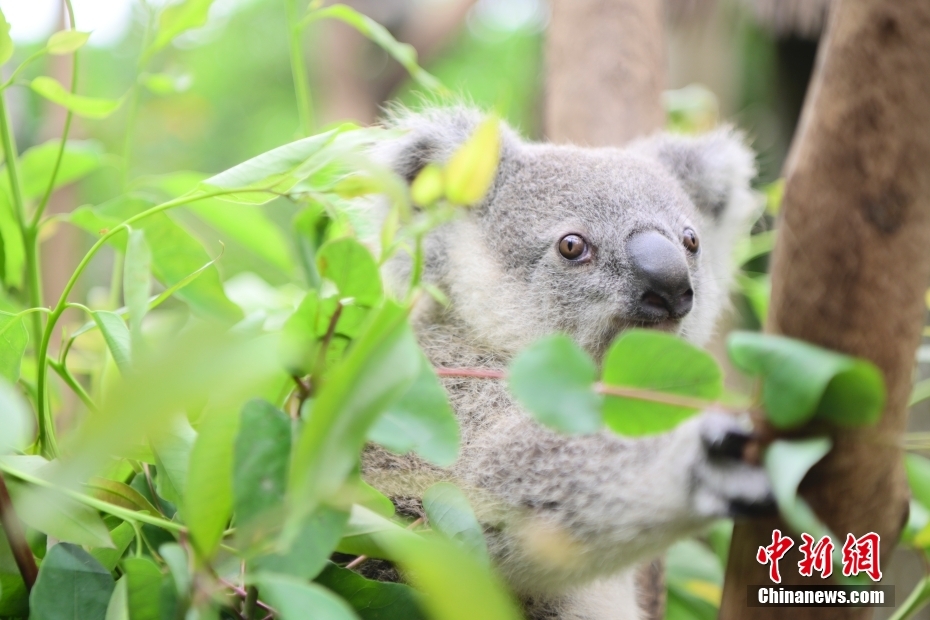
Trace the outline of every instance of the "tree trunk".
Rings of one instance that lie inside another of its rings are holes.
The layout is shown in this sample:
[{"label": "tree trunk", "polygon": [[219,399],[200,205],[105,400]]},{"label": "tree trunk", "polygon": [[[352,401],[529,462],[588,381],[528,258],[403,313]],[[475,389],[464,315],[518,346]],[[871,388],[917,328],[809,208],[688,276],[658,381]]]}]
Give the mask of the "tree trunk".
[{"label": "tree trunk", "polygon": [[[906,519],[908,498],[899,439],[904,430],[914,359],[925,314],[924,294],[930,280],[930,2],[925,0],[842,0],[831,17],[812,87],[786,167],[786,189],[778,242],[774,252],[769,330],[874,361],[884,374],[888,393],[887,409],[876,427],[864,429],[804,429],[808,434],[829,432],[835,441],[833,451],[809,473],[801,493],[842,544],[848,532],[860,536],[872,530],[882,536],[881,554],[887,559]],[[738,524],[734,531],[720,616],[724,620],[784,619],[788,609],[747,607],[747,586],[769,584],[767,568],[755,560],[757,548],[772,543],[772,528],[787,529],[780,519]],[[833,608],[791,608],[792,620],[870,618],[871,609]],[[782,584],[823,583],[819,576],[807,580],[799,576],[797,543],[781,561]]]},{"label": "tree trunk", "polygon": [[[664,127],[665,114],[661,101],[662,92],[666,85],[665,42],[662,0],[550,0],[551,19],[547,34],[546,53],[547,61],[544,132],[549,141],[592,146],[617,146],[637,137],[652,133]],[[637,575],[637,598],[646,620],[660,620],[664,617],[665,599],[664,563],[658,559],[652,563],[642,567]]]},{"label": "tree trunk", "polygon": [[665,124],[660,94],[665,87],[665,41],[661,0],[551,0],[551,17],[546,48],[547,74],[544,118],[546,137],[553,142],[570,142],[592,146],[619,145],[633,138],[654,132]]}]

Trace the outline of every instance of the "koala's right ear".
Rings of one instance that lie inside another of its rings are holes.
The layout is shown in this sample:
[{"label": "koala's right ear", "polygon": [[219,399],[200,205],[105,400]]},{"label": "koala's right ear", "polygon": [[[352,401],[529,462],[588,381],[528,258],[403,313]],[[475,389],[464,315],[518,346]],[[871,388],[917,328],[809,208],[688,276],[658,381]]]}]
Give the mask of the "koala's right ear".
[{"label": "koala's right ear", "polygon": [[389,167],[410,184],[425,166],[431,163],[444,164],[469,137],[485,117],[479,110],[465,107],[431,108],[417,113],[404,110],[394,113],[384,121],[384,126],[389,129],[399,130],[403,133],[397,138],[386,140],[375,147],[373,154],[375,160]]}]

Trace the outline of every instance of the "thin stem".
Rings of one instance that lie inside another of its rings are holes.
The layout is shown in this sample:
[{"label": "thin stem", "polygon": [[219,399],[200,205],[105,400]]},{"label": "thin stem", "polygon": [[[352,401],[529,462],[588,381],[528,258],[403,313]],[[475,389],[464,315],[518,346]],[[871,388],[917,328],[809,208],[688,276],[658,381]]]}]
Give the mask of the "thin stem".
[{"label": "thin stem", "polygon": [[[25,247],[25,266],[29,305],[35,307],[42,307],[41,281],[36,243],[37,237],[35,230],[26,224],[26,214],[17,152],[4,94],[0,92],[0,135],[13,202],[13,208]],[[40,314],[34,314],[31,322],[33,343],[39,343],[42,331],[42,322]]]},{"label": "thin stem", "polygon": [[[663,392],[595,383],[594,390],[599,394],[698,409],[714,409],[739,414],[744,413],[745,409],[718,402]],[[434,368],[438,377],[463,378],[500,379],[506,378],[506,372],[501,370],[477,368]]]},{"label": "thin stem", "polygon": [[97,412],[98,408],[85,390],[65,366],[49,359],[48,364],[73,391],[90,411]]},{"label": "thin stem", "polygon": [[135,521],[152,525],[164,529],[181,533],[186,533],[187,529],[178,523],[152,516],[146,513],[133,511],[66,488],[60,487],[51,482],[15,469],[4,463],[0,462],[0,470],[27,483],[44,488],[54,489],[63,493],[83,504],[131,523]]},{"label": "thin stem", "polygon": [[257,614],[258,606],[258,592],[257,587],[253,585],[248,587],[246,590],[246,595],[243,607],[243,615],[248,620],[257,620],[258,616]]},{"label": "thin stem", "polygon": [[[360,555],[346,565],[344,568],[352,570],[356,568],[362,564],[370,558],[365,555]],[[420,517],[406,527],[407,530],[412,530],[424,522],[425,518]]]},{"label": "thin stem", "polygon": [[14,70],[7,81],[0,85],[0,91],[4,90],[14,84],[15,81],[19,74],[30,64],[35,60],[41,57],[47,53],[47,48],[42,48],[28,57]]},{"label": "thin stem", "polygon": [[930,601],[930,575],[921,580],[908,597],[894,613],[890,620],[907,620],[913,617]]},{"label": "thin stem", "polygon": [[[248,592],[244,589],[218,576],[216,576],[219,582],[226,587],[232,590],[235,594],[244,599],[248,600]],[[274,612],[274,609],[256,598],[255,605],[267,611]]]},{"label": "thin stem", "polygon": [[32,589],[36,579],[38,570],[31,550],[25,538],[22,524],[15,511],[4,479],[0,475],[0,525],[4,531],[16,564],[28,591]]},{"label": "thin stem", "polygon": [[[46,207],[55,188],[55,183],[63,158],[73,118],[72,110],[67,109],[59,147],[56,159],[54,163],[48,185],[32,217],[29,227],[34,233],[37,228]],[[73,96],[77,93],[79,66],[78,53],[76,49],[72,54],[72,71],[70,91]],[[75,19],[71,0],[65,0],[68,11],[71,30],[75,30]]]},{"label": "thin stem", "polygon": [[302,48],[302,27],[298,14],[298,0],[285,0],[287,13],[290,55],[290,62],[296,97],[302,135],[307,136],[313,132],[313,121],[311,100]]}]

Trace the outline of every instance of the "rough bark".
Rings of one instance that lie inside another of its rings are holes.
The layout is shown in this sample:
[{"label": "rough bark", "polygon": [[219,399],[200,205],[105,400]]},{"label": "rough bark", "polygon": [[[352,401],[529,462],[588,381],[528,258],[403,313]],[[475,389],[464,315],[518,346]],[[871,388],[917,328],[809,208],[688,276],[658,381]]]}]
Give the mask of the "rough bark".
[{"label": "rough bark", "polygon": [[661,0],[552,0],[551,19],[546,46],[547,72],[544,122],[547,139],[556,142],[570,142],[593,146],[617,145],[636,137],[654,132],[665,124],[660,94],[665,87],[665,41]]},{"label": "rough bark", "polygon": [[[882,555],[887,559],[907,516],[907,492],[899,441],[904,428],[915,353],[925,315],[924,294],[930,280],[930,165],[930,4],[925,0],[842,0],[831,17],[811,90],[786,167],[786,193],[772,270],[773,288],[768,330],[872,360],[883,371],[888,391],[887,409],[877,427],[855,430],[805,429],[805,433],[828,432],[834,437],[834,450],[810,472],[802,486],[802,494],[841,541],[849,531],[858,537],[873,530],[882,536]],[[758,546],[770,544],[773,527],[787,528],[780,520],[738,524],[734,531],[720,616],[724,620],[755,620],[784,618],[786,609],[747,607],[747,584],[768,584],[767,568],[754,560]],[[825,608],[792,608],[792,620],[870,618],[870,609]],[[797,544],[781,561],[783,584],[824,583],[818,576],[805,580],[797,572]]]}]

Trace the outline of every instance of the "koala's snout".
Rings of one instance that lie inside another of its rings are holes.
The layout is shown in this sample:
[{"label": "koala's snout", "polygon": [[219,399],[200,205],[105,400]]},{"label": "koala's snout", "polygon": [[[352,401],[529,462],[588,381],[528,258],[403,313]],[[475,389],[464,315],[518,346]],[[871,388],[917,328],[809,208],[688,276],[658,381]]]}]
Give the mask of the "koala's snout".
[{"label": "koala's snout", "polygon": [[637,313],[642,320],[659,322],[668,319],[681,319],[691,310],[694,296],[690,278],[689,266],[681,248],[657,231],[646,231],[634,235],[628,243],[627,249],[638,287],[637,297],[635,302]]}]

